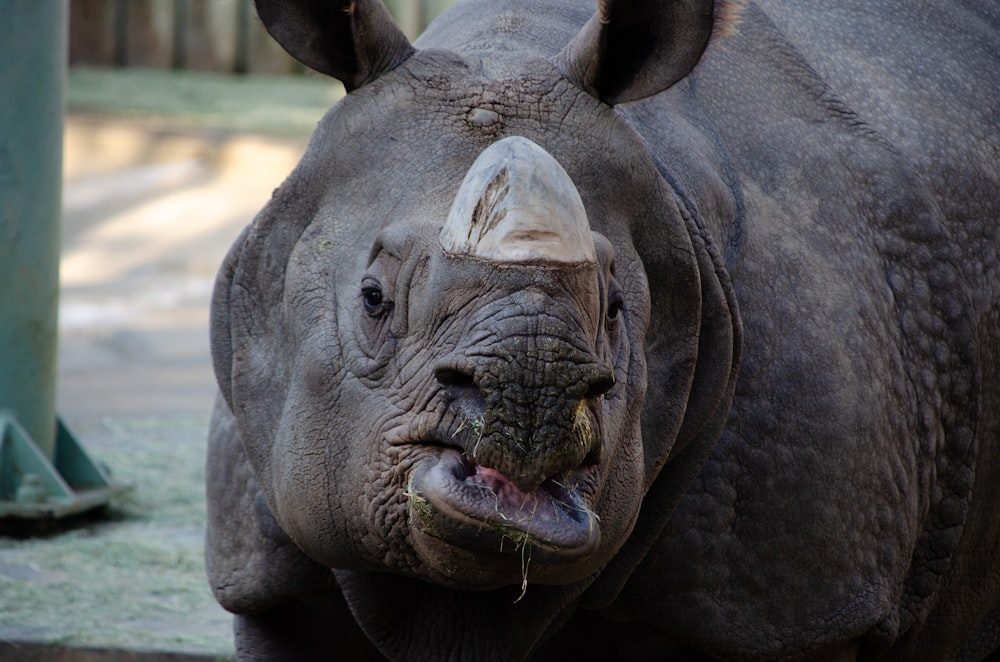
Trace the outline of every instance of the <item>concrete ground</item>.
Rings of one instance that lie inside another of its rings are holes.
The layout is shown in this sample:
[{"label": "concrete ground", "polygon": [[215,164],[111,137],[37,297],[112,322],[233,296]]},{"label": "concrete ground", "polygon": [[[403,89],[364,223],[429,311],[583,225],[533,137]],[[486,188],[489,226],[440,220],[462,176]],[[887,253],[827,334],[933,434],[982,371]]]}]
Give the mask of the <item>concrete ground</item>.
[{"label": "concrete ground", "polygon": [[265,138],[208,127],[178,129],[155,119],[114,119],[74,114],[67,120],[61,279],[58,412],[95,459],[108,465],[115,478],[135,484],[133,491],[113,504],[105,518],[56,535],[26,539],[0,538],[0,660],[196,660],[232,657],[230,618],[212,599],[204,577],[202,554],[204,515],[203,461],[208,417],[215,391],[208,346],[208,305],[214,274],[231,242],[294,166],[304,148],[306,137]]}]

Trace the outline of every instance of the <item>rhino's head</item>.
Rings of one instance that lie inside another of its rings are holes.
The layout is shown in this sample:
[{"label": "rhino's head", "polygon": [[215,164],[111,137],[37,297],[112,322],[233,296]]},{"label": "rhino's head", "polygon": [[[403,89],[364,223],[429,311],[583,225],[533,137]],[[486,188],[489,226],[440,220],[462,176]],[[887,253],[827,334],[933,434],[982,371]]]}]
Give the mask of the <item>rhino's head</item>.
[{"label": "rhino's head", "polygon": [[[455,556],[453,548],[476,550],[476,557],[502,556],[504,547],[529,554],[538,563],[563,563],[593,553],[600,541],[600,527],[595,509],[606,415],[603,396],[616,385],[615,356],[622,348],[620,314],[624,299],[612,273],[612,248],[601,237],[601,262],[580,196],[564,169],[543,149],[525,138],[510,136],[484,149],[463,180],[435,246],[423,246],[422,256],[428,257],[422,301],[409,300],[410,327],[419,334],[427,384],[414,385],[424,393],[435,392],[435,404],[407,415],[399,430],[389,434],[390,443],[414,445],[425,456],[409,475],[407,487],[414,542],[423,556],[465,580],[469,569],[440,561]],[[378,257],[363,288],[364,295],[385,304],[381,283],[393,258]],[[494,582],[494,562],[472,566]]]},{"label": "rhino's head", "polygon": [[[598,15],[563,49],[479,57],[458,45],[414,51],[377,2],[259,2],[260,15],[273,34],[301,60],[344,81],[352,92],[323,119],[302,162],[233,248],[219,279],[214,302],[213,344],[216,372],[267,504],[282,528],[310,557],[334,568],[389,570],[461,587],[491,588],[523,581],[565,585],[595,574],[620,550],[636,523],[642,500],[680,437],[689,442],[723,395],[732,359],[732,346],[705,364],[725,366],[698,381],[695,356],[712,333],[705,316],[726,306],[703,246],[692,244],[692,220],[684,217],[637,135],[607,102],[643,96],[669,86],[695,64],[711,28],[711,3],[686,17],[638,16],[628,20],[709,26],[675,38],[674,49],[658,48],[614,66],[633,69],[618,76],[602,55],[609,42],[607,23]],[[643,414],[649,370],[656,372],[657,409]],[[703,381],[713,406],[689,405],[687,396]],[[651,302],[666,309],[650,329]],[[650,348],[659,353],[655,367],[646,368]],[[686,412],[697,420],[683,432]]]}]

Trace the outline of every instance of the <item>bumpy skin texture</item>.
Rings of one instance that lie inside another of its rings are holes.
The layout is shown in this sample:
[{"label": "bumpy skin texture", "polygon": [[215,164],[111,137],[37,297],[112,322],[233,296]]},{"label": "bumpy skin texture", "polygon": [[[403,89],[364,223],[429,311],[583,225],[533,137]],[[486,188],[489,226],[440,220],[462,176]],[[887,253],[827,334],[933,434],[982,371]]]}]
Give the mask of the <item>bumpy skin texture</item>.
[{"label": "bumpy skin texture", "polygon": [[[583,659],[981,659],[1000,647],[1000,112],[1000,13],[993,2],[741,2],[722,6],[712,40],[691,73],[657,91],[656,67],[639,67],[633,85],[616,85],[604,103],[597,75],[565,59],[593,41],[590,0],[472,0],[447,11],[414,46],[383,56],[322,121],[300,165],[235,244],[219,276],[213,306],[213,354],[221,391],[209,438],[207,567],[215,595],[235,616],[240,659],[369,659],[442,660]],[[436,240],[460,180],[483,148],[512,134],[532,139],[556,158],[579,188],[594,234],[599,263],[572,269],[491,265],[443,254]],[[480,545],[424,509],[415,488],[447,448],[474,456],[485,433],[490,465],[565,476],[599,518],[600,541],[569,559],[539,543],[486,532]],[[579,414],[601,439],[579,472],[559,465],[558,444]],[[557,421],[545,444],[505,461],[500,438],[526,421]],[[485,390],[492,429],[473,431],[460,412],[478,402],[464,374]],[[594,366],[611,366],[615,384],[579,384]],[[364,289],[374,278],[385,298],[372,309]]]}]

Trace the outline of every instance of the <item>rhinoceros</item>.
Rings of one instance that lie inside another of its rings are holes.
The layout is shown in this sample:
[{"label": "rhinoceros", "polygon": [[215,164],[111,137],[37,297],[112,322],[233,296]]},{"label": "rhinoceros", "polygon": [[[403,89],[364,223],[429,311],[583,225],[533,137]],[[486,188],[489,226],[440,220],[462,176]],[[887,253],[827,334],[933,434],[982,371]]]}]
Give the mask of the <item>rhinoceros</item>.
[{"label": "rhinoceros", "polygon": [[448,9],[412,45],[378,0],[257,0],[258,15],[271,35],[303,64],[342,81],[348,93],[322,118],[300,163],[234,244],[217,277],[211,312],[212,355],[219,388],[209,439],[207,569],[214,596],[234,617],[235,645],[240,660],[805,659],[977,660],[1000,648],[1000,9],[993,0],[745,0],[466,0]]}]

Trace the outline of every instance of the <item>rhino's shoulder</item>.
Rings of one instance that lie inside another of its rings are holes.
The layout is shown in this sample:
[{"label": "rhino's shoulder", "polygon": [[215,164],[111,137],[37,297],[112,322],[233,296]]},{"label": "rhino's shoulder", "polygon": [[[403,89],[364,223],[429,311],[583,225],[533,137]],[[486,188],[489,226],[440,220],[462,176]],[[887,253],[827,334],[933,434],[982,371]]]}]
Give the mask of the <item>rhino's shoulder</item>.
[{"label": "rhino's shoulder", "polygon": [[206,564],[211,589],[222,606],[235,613],[254,613],[279,605],[290,597],[325,589],[337,589],[331,572],[306,557],[280,528],[261,494],[240,442],[238,426],[226,403],[220,396],[216,402],[210,429],[206,470],[209,523],[206,542]]}]

